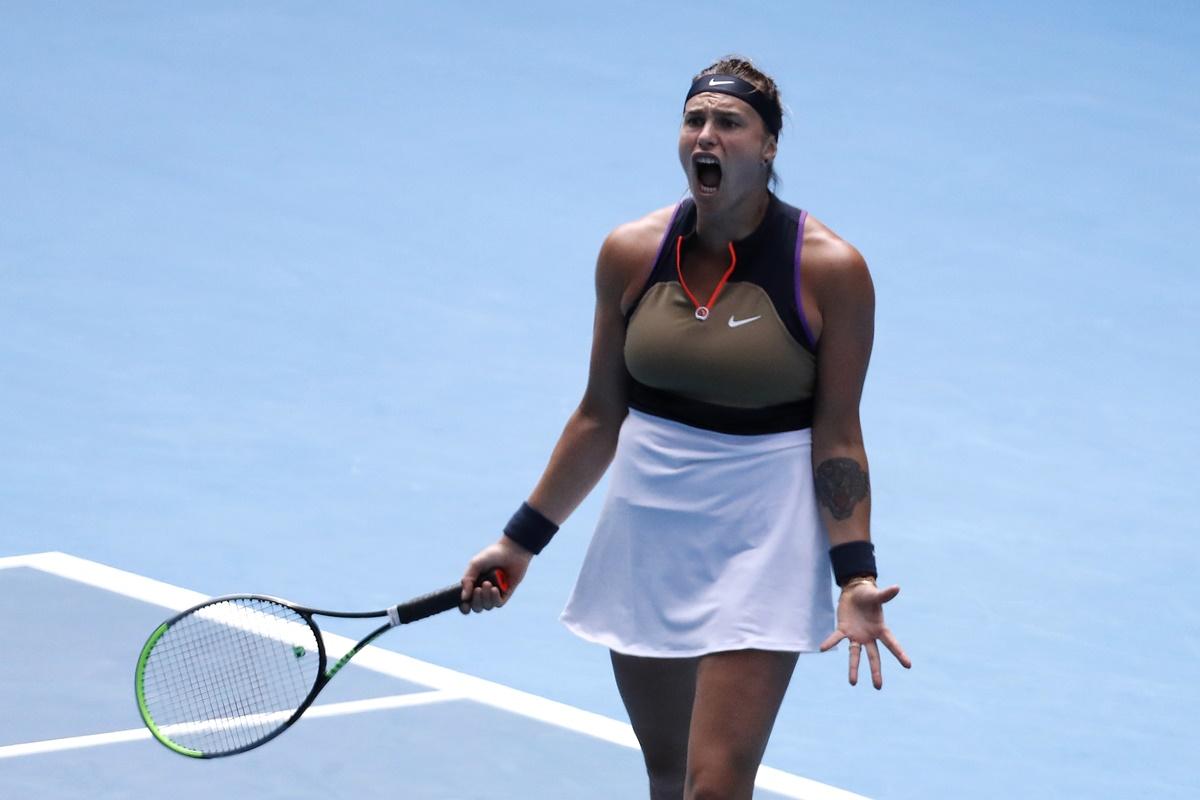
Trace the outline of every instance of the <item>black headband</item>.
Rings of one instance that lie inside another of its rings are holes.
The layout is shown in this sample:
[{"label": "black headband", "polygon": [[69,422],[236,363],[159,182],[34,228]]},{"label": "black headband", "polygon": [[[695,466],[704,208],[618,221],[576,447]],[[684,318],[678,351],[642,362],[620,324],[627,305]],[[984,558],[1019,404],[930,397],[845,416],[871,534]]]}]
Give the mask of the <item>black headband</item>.
[{"label": "black headband", "polygon": [[761,117],[770,134],[777,136],[782,126],[782,117],[777,105],[750,83],[737,76],[724,74],[701,75],[692,85],[684,102],[697,94],[709,92],[727,94],[748,103]]}]

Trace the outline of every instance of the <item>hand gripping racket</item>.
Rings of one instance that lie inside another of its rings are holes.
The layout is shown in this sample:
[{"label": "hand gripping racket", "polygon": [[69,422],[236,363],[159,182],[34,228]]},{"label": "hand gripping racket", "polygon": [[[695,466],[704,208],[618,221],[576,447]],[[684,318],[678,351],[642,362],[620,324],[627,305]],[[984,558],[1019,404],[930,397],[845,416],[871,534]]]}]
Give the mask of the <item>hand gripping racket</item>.
[{"label": "hand gripping racket", "polygon": [[[213,598],[160,624],[143,647],[135,671],[135,692],[142,719],[156,739],[176,753],[197,758],[229,756],[255,748],[278,736],[299,718],[329,681],[364,647],[389,629],[456,608],[460,604],[461,584],[379,611],[350,613],[315,610],[263,595],[236,595]],[[340,618],[388,617],[387,622],[364,637],[328,669],[325,644],[313,615]],[[487,580],[507,594],[509,584],[505,572],[496,569],[477,579],[476,586]]]}]

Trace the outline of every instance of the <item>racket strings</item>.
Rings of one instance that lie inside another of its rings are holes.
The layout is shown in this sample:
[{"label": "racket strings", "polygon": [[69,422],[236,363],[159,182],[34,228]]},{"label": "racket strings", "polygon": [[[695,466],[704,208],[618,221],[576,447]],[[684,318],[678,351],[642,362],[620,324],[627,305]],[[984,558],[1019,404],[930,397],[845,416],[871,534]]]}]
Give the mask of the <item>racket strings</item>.
[{"label": "racket strings", "polygon": [[155,643],[147,659],[143,677],[143,696],[148,714],[161,735],[182,747],[212,756],[232,752],[263,740],[281,728],[308,696],[318,677],[319,657],[316,634],[308,621],[291,608],[265,599],[236,598],[207,605],[176,621]]}]

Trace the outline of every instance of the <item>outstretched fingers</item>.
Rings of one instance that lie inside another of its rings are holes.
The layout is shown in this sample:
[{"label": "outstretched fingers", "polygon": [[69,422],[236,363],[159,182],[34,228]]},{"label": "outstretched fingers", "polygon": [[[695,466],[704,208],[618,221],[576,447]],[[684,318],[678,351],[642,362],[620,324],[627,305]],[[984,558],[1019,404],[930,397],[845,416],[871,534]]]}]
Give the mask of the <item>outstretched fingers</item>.
[{"label": "outstretched fingers", "polygon": [[844,594],[839,603],[838,614],[839,628],[829,635],[820,646],[820,652],[827,652],[845,638],[850,641],[849,668],[849,684],[857,685],[863,647],[866,647],[872,682],[877,691],[882,688],[883,682],[879,641],[883,643],[906,669],[911,669],[911,661],[889,629],[883,624],[882,605],[897,596],[900,590],[898,584],[886,588],[870,591],[860,586],[856,588],[854,595]]},{"label": "outstretched fingers", "polygon": [[880,605],[888,602],[895,598],[900,592],[900,585],[893,585],[883,589],[878,590],[878,594],[876,595],[876,599]]},{"label": "outstretched fingers", "polygon": [[878,690],[882,689],[883,681],[881,662],[878,645],[876,641],[873,640],[866,643],[873,687]]},{"label": "outstretched fingers", "polygon": [[903,666],[907,669],[911,669],[911,661],[906,654],[890,630],[885,628],[879,637],[900,663]]},{"label": "outstretched fingers", "polygon": [[830,634],[824,642],[820,645],[819,650],[822,652],[826,652],[836,646],[842,639],[846,638],[846,634],[840,630],[836,630]]}]

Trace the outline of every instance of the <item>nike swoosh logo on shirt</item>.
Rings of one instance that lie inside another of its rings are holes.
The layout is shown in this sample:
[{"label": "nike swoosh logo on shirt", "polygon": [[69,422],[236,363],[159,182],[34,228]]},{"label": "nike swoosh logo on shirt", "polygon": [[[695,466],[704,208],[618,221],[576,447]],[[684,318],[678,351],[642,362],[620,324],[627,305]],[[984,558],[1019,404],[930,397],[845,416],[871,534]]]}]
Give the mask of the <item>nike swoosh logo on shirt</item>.
[{"label": "nike swoosh logo on shirt", "polygon": [[734,316],[731,316],[728,321],[728,326],[731,328],[735,328],[752,322],[761,318],[761,314],[753,317],[740,320],[736,320]]},{"label": "nike swoosh logo on shirt", "polygon": [[714,79],[710,79],[709,86],[728,85],[735,83],[732,80],[720,81]]}]

